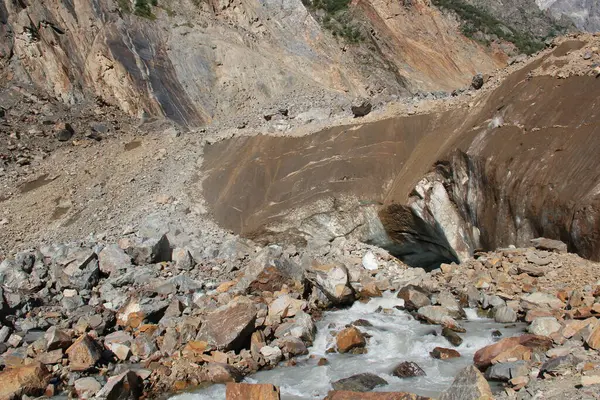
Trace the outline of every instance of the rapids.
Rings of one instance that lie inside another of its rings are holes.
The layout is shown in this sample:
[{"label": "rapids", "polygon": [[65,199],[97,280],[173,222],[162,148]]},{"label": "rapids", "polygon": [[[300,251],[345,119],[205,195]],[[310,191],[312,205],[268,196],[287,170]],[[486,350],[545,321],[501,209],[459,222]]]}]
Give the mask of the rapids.
[{"label": "rapids", "polygon": [[[462,357],[445,361],[432,358],[428,353],[436,347],[454,348],[441,334],[440,326],[422,324],[405,311],[393,307],[403,305],[403,300],[396,298],[394,293],[385,293],[383,297],[371,299],[368,303],[357,302],[349,309],[326,312],[321,320],[316,323],[318,331],[313,346],[309,348],[309,355],[297,359],[297,365],[292,367],[279,367],[246,377],[245,383],[271,383],[280,387],[282,400],[323,399],[332,388],[331,382],[357,374],[367,372],[375,373],[387,381],[388,385],[378,387],[373,391],[404,391],[426,396],[436,397],[449,386],[460,369],[471,364],[474,353],[479,349],[494,342],[492,331],[499,330],[506,337],[521,334],[524,326],[512,324],[508,326],[477,317],[475,310],[466,310],[467,320],[462,322],[467,332],[460,335],[465,341],[457,348]],[[357,355],[332,353],[326,355],[326,350],[335,345],[334,333],[357,319],[365,319],[371,323],[372,327],[359,326],[360,330],[372,336],[367,343],[368,354]],[[214,385],[197,391],[173,396],[171,400],[225,400],[225,385]],[[404,361],[414,361],[426,372],[426,376],[401,379],[390,375],[395,366]],[[330,364],[323,366],[316,365],[321,357],[326,357]]]}]

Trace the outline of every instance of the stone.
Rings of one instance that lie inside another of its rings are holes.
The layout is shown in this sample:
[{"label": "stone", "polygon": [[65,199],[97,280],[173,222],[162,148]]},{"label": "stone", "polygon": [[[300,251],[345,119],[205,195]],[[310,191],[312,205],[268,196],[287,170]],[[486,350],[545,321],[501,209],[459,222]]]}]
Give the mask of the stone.
[{"label": "stone", "polygon": [[472,77],[471,87],[476,90],[478,90],[482,88],[484,84],[484,79],[482,74],[480,73],[478,73]]},{"label": "stone", "polygon": [[355,118],[358,117],[362,117],[368,115],[372,110],[372,103],[367,99],[356,99],[352,104],[351,109],[352,113],[353,113]]},{"label": "stone", "polygon": [[529,368],[525,361],[517,361],[515,362],[511,362],[501,363],[495,364],[488,368],[485,375],[488,380],[501,381],[508,381],[516,377],[523,376],[527,376],[529,373]]},{"label": "stone", "polygon": [[72,344],[72,340],[70,335],[66,332],[53,326],[49,328],[46,332],[44,336],[47,346],[47,351],[53,351],[51,350],[61,349],[65,350]]},{"label": "stone", "polygon": [[529,381],[529,377],[527,376],[517,376],[519,377],[512,378],[509,382],[512,386],[514,390],[519,390],[526,386]]},{"label": "stone", "polygon": [[525,304],[524,308],[528,308],[527,303],[531,304],[535,306],[542,307],[546,306],[552,309],[562,309],[566,306],[562,301],[555,296],[546,293],[540,292],[536,292],[523,297],[522,300]]},{"label": "stone", "polygon": [[545,238],[535,238],[530,241],[533,246],[538,249],[543,250],[552,251],[560,253],[567,253],[567,245],[563,242],[558,240],[554,240]]},{"label": "stone", "polygon": [[406,361],[396,366],[391,374],[400,378],[404,378],[420,376],[425,376],[426,374],[424,370],[414,362]]},{"label": "stone", "polygon": [[339,391],[367,392],[372,390],[376,387],[386,385],[389,383],[380,377],[374,374],[370,373],[361,373],[350,377],[341,379],[332,383],[333,389]]},{"label": "stone", "polygon": [[86,371],[94,367],[101,357],[101,353],[95,341],[91,337],[86,334],[84,334],[75,341],[66,351],[69,361],[69,366],[72,371]]},{"label": "stone", "polygon": [[139,241],[127,240],[121,240],[118,245],[128,254],[136,265],[145,265],[155,263],[170,261],[172,260],[172,249],[166,234],[158,238],[150,238]]},{"label": "stone", "polygon": [[425,290],[417,286],[413,285],[409,285],[402,288],[398,293],[397,297],[404,300],[404,306],[406,310],[411,311],[415,311],[422,307],[431,305],[429,297],[429,293]]},{"label": "stone", "polygon": [[595,329],[592,330],[585,340],[586,344],[591,348],[595,350],[600,350],[600,325],[597,325]]},{"label": "stone", "polygon": [[378,269],[379,268],[376,256],[371,251],[367,251],[369,252],[366,252],[362,259],[362,265],[366,270],[370,271],[374,271]]},{"label": "stone", "polygon": [[260,354],[268,361],[272,364],[274,365],[278,363],[283,357],[282,352],[280,348],[275,346],[265,346],[260,349]]},{"label": "stone", "polygon": [[36,358],[37,361],[45,365],[51,365],[58,364],[62,362],[63,354],[63,350],[61,349],[58,349],[50,351],[39,354]]},{"label": "stone", "polygon": [[314,341],[316,333],[316,327],[312,318],[310,315],[304,312],[299,312],[296,316],[293,321],[284,323],[278,326],[275,332],[275,337],[280,338],[288,336],[293,336],[311,344]]},{"label": "stone", "polygon": [[562,326],[555,317],[540,317],[533,320],[531,324],[528,328],[528,331],[532,334],[540,336],[549,336],[556,332],[560,331]]},{"label": "stone", "polygon": [[451,315],[451,311],[441,306],[425,306],[418,309],[417,314],[417,318],[427,321],[428,323],[440,325],[448,327],[454,329],[459,328],[459,324],[456,321]]},{"label": "stone", "polygon": [[79,399],[88,399],[92,397],[101,390],[102,386],[97,380],[92,377],[85,377],[77,380],[74,383],[75,392],[76,392]]},{"label": "stone", "polygon": [[324,400],[432,400],[431,398],[425,397],[410,393],[400,392],[366,392],[340,391],[334,391],[329,392],[327,396]]},{"label": "stone", "polygon": [[13,333],[14,334],[11,334],[6,342],[9,345],[13,347],[19,347],[23,341],[23,337],[21,335]]},{"label": "stone", "polygon": [[581,386],[586,387],[594,385],[600,385],[600,375],[592,375],[588,376],[582,376],[581,379]]},{"label": "stone", "polygon": [[457,358],[461,356],[459,352],[455,350],[446,348],[439,347],[435,347],[430,353],[430,355],[434,358],[442,360],[452,359],[453,358]]},{"label": "stone", "polygon": [[442,336],[444,336],[451,344],[455,346],[459,346],[462,344],[463,340],[458,334],[447,327],[442,328]]},{"label": "stone", "polygon": [[[8,339],[10,337],[11,331],[10,327],[6,326],[2,326],[1,328],[0,326],[0,343],[5,343]],[[1,292],[0,294],[1,296]]]},{"label": "stone", "polygon": [[288,354],[291,356],[295,356],[308,354],[308,350],[305,344],[301,339],[290,336],[275,340],[272,344],[276,344],[280,348],[284,354]]},{"label": "stone", "polygon": [[481,369],[485,369],[491,365],[494,359],[495,359],[502,354],[517,349],[521,352],[524,350],[539,351],[545,352],[552,347],[552,340],[546,337],[527,334],[521,336],[505,338],[494,344],[485,347],[477,351],[474,356],[474,364]]},{"label": "stone", "polygon": [[346,353],[353,349],[358,348],[362,348],[366,346],[366,341],[364,336],[361,331],[356,328],[352,326],[353,327],[346,328],[339,332],[336,337],[336,341],[338,352],[342,353]]},{"label": "stone", "polygon": [[350,284],[348,271],[344,266],[338,265],[323,265],[310,268],[305,273],[306,279],[323,293],[331,303],[338,306],[349,305],[353,303],[355,299],[355,292]]},{"label": "stone", "polygon": [[204,320],[196,340],[206,341],[212,347],[216,349],[225,351],[234,350],[238,351],[246,347],[249,343],[250,337],[253,331],[258,311],[255,305],[249,301],[236,300],[227,304],[208,314]]},{"label": "stone", "polygon": [[117,375],[109,377],[106,384],[102,388],[96,395],[96,398],[102,398],[120,400],[135,400],[141,398],[143,393],[143,380],[133,371],[129,370]]},{"label": "stone", "polygon": [[127,254],[116,244],[110,244],[103,248],[98,257],[100,271],[107,276],[115,273],[120,270],[125,270],[131,266],[131,257]]},{"label": "stone", "polygon": [[175,248],[172,253],[172,260],[175,264],[175,266],[178,270],[182,270],[187,271],[192,270],[195,264],[193,258],[191,254],[187,249],[179,248]]},{"label": "stone", "polygon": [[517,270],[520,274],[523,273],[533,277],[539,277],[544,276],[546,271],[543,267],[531,265],[532,264],[522,264],[517,266]]},{"label": "stone", "polygon": [[259,384],[237,383],[228,383],[226,386],[226,400],[280,400],[280,391],[278,387],[271,384]]},{"label": "stone", "polygon": [[20,398],[23,396],[41,396],[44,392],[51,378],[51,375],[46,368],[40,363],[32,363],[32,364],[6,369],[0,372],[0,399],[11,399]]},{"label": "stone", "polygon": [[232,366],[226,364],[210,362],[204,367],[207,380],[213,383],[222,383],[239,382],[244,378],[240,371],[236,368]]},{"label": "stone", "polygon": [[493,400],[494,398],[489,384],[481,372],[474,366],[468,366],[460,371],[449,388],[443,392],[439,399],[440,400]]},{"label": "stone", "polygon": [[129,299],[118,311],[116,315],[117,321],[117,325],[129,328],[137,328],[147,322],[159,321],[163,316],[165,311],[169,306],[169,302],[165,300],[159,300],[156,298],[152,298],[146,297],[142,298],[135,296]]},{"label": "stone", "polygon": [[495,309],[494,314],[494,320],[499,323],[513,323],[517,321],[518,316],[516,312],[510,307],[504,305]]},{"label": "stone", "polygon": [[299,312],[307,309],[308,305],[306,301],[302,300],[297,300],[286,294],[281,296],[276,299],[269,305],[268,314],[269,318],[284,318],[293,317]]},{"label": "stone", "polygon": [[135,338],[131,344],[131,352],[134,356],[138,357],[143,360],[147,359],[157,351],[158,351],[155,340],[151,336],[147,334],[140,334]]},{"label": "stone", "polygon": [[540,368],[541,374],[550,374],[555,376],[560,375],[564,375],[570,372],[574,366],[581,361],[569,353],[568,355],[556,357],[552,359],[546,361]]},{"label": "stone", "polygon": [[73,136],[75,132],[71,125],[68,123],[59,123],[55,125],[54,129],[56,138],[60,141],[63,142],[70,140]]}]

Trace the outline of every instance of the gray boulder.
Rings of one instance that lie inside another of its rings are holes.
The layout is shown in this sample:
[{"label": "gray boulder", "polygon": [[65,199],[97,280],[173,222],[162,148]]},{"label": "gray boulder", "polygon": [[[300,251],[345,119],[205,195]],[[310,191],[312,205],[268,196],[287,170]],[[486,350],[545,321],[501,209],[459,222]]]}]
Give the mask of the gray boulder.
[{"label": "gray boulder", "polygon": [[363,392],[367,392],[372,390],[376,387],[386,385],[389,383],[387,381],[374,374],[370,373],[361,373],[347,378],[341,379],[332,383],[333,389],[340,391]]}]

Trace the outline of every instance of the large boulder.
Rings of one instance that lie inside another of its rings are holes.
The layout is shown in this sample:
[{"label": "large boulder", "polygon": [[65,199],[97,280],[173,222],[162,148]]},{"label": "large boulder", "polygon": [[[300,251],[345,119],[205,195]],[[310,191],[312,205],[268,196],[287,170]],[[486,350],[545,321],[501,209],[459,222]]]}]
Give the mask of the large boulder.
[{"label": "large boulder", "polygon": [[361,373],[350,377],[341,379],[332,383],[333,390],[342,391],[365,392],[372,391],[375,387],[379,386],[388,385],[388,382],[382,378],[374,374],[370,373]]},{"label": "large boulder", "polygon": [[119,241],[119,245],[131,258],[136,265],[144,265],[172,260],[172,249],[166,234],[159,237],[143,239],[122,239]]},{"label": "large boulder", "polygon": [[205,375],[208,382],[217,383],[225,383],[240,382],[243,378],[242,373],[236,368],[230,365],[221,363],[212,362],[207,364],[204,368]]},{"label": "large boulder", "polygon": [[417,314],[417,318],[418,318],[432,324],[442,325],[448,327],[452,329],[460,329],[458,322],[454,318],[457,314],[444,307],[440,306],[425,306],[418,309]]},{"label": "large boulder", "polygon": [[493,400],[493,397],[491,389],[487,381],[480,371],[474,366],[469,366],[460,371],[449,388],[442,394],[439,400]]},{"label": "large boulder", "polygon": [[372,110],[372,103],[367,99],[356,99],[353,103],[351,107],[351,110],[354,115],[354,117],[362,117],[368,115]]},{"label": "large boulder", "polygon": [[25,395],[30,396],[39,396],[43,394],[45,389],[49,382],[51,376],[46,367],[39,363],[35,363],[15,368],[6,369],[0,373],[0,399],[11,399],[20,398]]},{"label": "large boulder", "polygon": [[234,350],[238,351],[247,346],[250,341],[250,337],[254,330],[256,317],[258,312],[257,308],[251,301],[245,300],[234,300],[228,304],[217,309],[206,316],[197,337],[197,340],[206,341],[212,348],[225,351]]},{"label": "large boulder", "polygon": [[424,289],[418,286],[413,285],[409,285],[402,288],[398,293],[397,297],[404,300],[404,306],[406,310],[411,311],[415,311],[422,307],[431,305],[429,297],[429,293]]},{"label": "large boulder", "polygon": [[499,323],[513,323],[517,321],[518,316],[516,312],[510,307],[505,305],[502,305],[495,309],[494,314],[494,320]]},{"label": "large boulder", "polygon": [[69,361],[69,366],[72,371],[86,371],[94,367],[101,357],[101,352],[95,340],[86,334],[84,334],[73,343],[66,351]]},{"label": "large boulder", "polygon": [[338,352],[342,353],[346,353],[356,348],[363,348],[366,344],[366,340],[364,336],[361,331],[353,326],[348,328],[344,329],[338,333],[336,337],[336,341]]},{"label": "large boulder", "polygon": [[226,387],[226,400],[280,400],[280,391],[278,387],[271,384],[259,384],[237,383],[228,383]]},{"label": "large boulder", "polygon": [[309,268],[305,273],[306,279],[319,289],[327,298],[332,303],[339,306],[352,304],[355,299],[355,292],[350,283],[348,270],[344,266],[338,265],[323,265]]},{"label": "large boulder", "polygon": [[405,361],[396,366],[391,374],[400,378],[405,378],[421,376],[425,376],[426,374],[424,370],[420,366],[413,362]]},{"label": "large boulder", "polygon": [[548,337],[532,335],[521,335],[521,336],[505,338],[494,344],[485,347],[477,351],[474,356],[474,364],[479,368],[483,370],[492,365],[493,361],[501,361],[505,358],[516,358],[518,360],[522,360],[533,352],[544,352],[552,347],[552,340]]},{"label": "large boulder", "polygon": [[518,361],[514,362],[501,363],[495,364],[488,368],[485,375],[488,380],[503,381],[508,381],[514,378],[522,376],[527,376],[529,373],[529,369],[525,361]]},{"label": "large boulder", "polygon": [[284,284],[289,284],[294,280],[302,280],[301,268],[283,257],[283,249],[279,246],[273,245],[266,247],[257,254],[243,270],[243,274],[238,283],[236,284],[235,289],[241,292],[259,292],[267,291],[274,292],[280,290]]},{"label": "large boulder", "polygon": [[539,317],[532,321],[532,322],[528,328],[528,331],[532,334],[540,336],[549,336],[556,332],[560,331],[562,326],[555,317]]},{"label": "large boulder", "polygon": [[536,292],[523,297],[522,298],[521,305],[523,309],[529,310],[538,307],[548,308],[556,310],[562,309],[565,307],[565,303],[555,296],[546,293],[540,292]]},{"label": "large boulder", "polygon": [[444,360],[455,358],[457,358],[461,356],[459,352],[455,350],[446,348],[439,347],[435,347],[430,353],[430,355],[434,358]]}]

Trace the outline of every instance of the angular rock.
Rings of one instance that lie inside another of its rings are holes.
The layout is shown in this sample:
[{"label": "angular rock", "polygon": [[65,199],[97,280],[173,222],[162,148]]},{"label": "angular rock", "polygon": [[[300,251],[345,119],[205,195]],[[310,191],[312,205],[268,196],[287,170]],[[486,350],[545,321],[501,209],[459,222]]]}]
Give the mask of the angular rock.
[{"label": "angular rock", "polygon": [[364,336],[361,331],[356,328],[352,326],[343,330],[338,333],[336,337],[336,341],[338,352],[342,353],[346,353],[355,348],[362,348],[366,346],[366,341]]},{"label": "angular rock", "polygon": [[589,376],[582,376],[581,379],[581,386],[586,387],[594,385],[600,385],[600,375],[593,375]]},{"label": "angular rock", "polygon": [[424,370],[414,362],[406,361],[396,366],[391,374],[400,378],[404,378],[421,376],[425,376],[426,374]]},{"label": "angular rock", "polygon": [[55,135],[58,141],[64,142],[70,140],[73,136],[75,132],[71,125],[68,123],[57,123],[54,128]]},{"label": "angular rock", "polygon": [[28,396],[38,396],[42,395],[50,380],[51,376],[46,367],[39,363],[34,363],[29,365],[6,369],[0,373],[0,399],[13,399],[20,398],[25,395]]},{"label": "angular rock", "polygon": [[488,368],[485,375],[488,380],[503,381],[508,381],[514,378],[521,376],[527,376],[529,373],[529,367],[525,361],[518,361],[514,362],[501,363],[495,364]]},{"label": "angular rock", "polygon": [[461,356],[459,352],[455,350],[440,347],[436,347],[430,353],[430,355],[434,358],[444,360],[455,358],[457,358]]},{"label": "angular rock", "polygon": [[270,384],[259,384],[237,383],[228,383],[226,386],[226,400],[280,400],[280,391],[278,387]]},{"label": "angular rock", "polygon": [[341,379],[332,383],[333,389],[337,391],[368,392],[379,386],[387,385],[389,383],[387,381],[376,375],[371,373],[361,373],[347,378]]},{"label": "angular rock", "polygon": [[205,367],[205,371],[206,377],[209,382],[216,383],[222,383],[239,382],[244,378],[240,371],[236,368],[232,366],[226,364],[210,362]]},{"label": "angular rock", "polygon": [[99,263],[99,267],[101,272],[106,275],[110,275],[120,270],[125,270],[131,266],[131,257],[122,250],[117,244],[111,244],[104,247],[98,256]]},{"label": "angular rock", "polygon": [[118,375],[114,376],[108,378],[107,382],[97,394],[96,397],[101,398],[120,400],[136,400],[142,397],[143,391],[143,380],[133,371],[129,370]]},{"label": "angular rock", "polygon": [[410,393],[400,392],[366,392],[340,391],[330,391],[324,400],[432,400],[431,398],[425,397]]},{"label": "angular rock", "polygon": [[522,302],[524,303],[523,308],[530,309],[532,305],[540,307],[548,307],[556,310],[565,308],[565,304],[559,299],[555,296],[546,293],[540,292],[535,292],[522,298]]},{"label": "angular rock", "polygon": [[67,349],[66,354],[68,355],[70,371],[86,371],[94,367],[101,357],[101,353],[95,341],[85,333],[79,338]]},{"label": "angular rock", "polygon": [[454,329],[459,328],[459,325],[453,317],[453,313],[449,310],[444,307],[440,306],[425,306],[418,309],[417,313],[417,317],[430,323],[445,326]]},{"label": "angular rock", "polygon": [[586,344],[591,348],[595,350],[600,350],[600,326],[597,326],[596,328],[592,330],[585,340]]},{"label": "angular rock", "polygon": [[63,358],[63,350],[61,349],[57,349],[55,350],[49,351],[38,355],[36,359],[39,362],[45,365],[52,365],[61,363]]},{"label": "angular rock", "polygon": [[409,285],[402,288],[398,293],[397,297],[404,300],[404,306],[406,310],[411,311],[415,311],[422,307],[431,305],[429,297],[429,293],[425,290],[417,286],[413,285]]},{"label": "angular rock", "polygon": [[128,254],[136,265],[144,265],[172,260],[172,250],[166,234],[158,238],[152,238],[139,241],[125,240],[119,242],[120,247]]},{"label": "angular rock", "polygon": [[47,351],[53,351],[51,350],[61,349],[65,350],[72,344],[72,340],[70,335],[66,332],[53,326],[49,328],[46,332],[44,336],[47,346]]},{"label": "angular rock", "polygon": [[313,267],[305,272],[307,280],[315,286],[335,305],[339,306],[352,304],[355,299],[355,292],[350,284],[348,271],[344,266],[338,265],[324,265]]},{"label": "angular rock", "polygon": [[504,305],[495,309],[494,314],[494,320],[499,323],[513,323],[517,321],[518,316],[516,312],[510,307]]},{"label": "angular rock", "polygon": [[536,351],[545,352],[552,347],[552,340],[547,337],[532,335],[521,335],[521,336],[505,338],[494,344],[485,347],[477,351],[474,356],[474,364],[481,369],[485,369],[491,365],[493,360],[499,355],[515,349],[515,348]]},{"label": "angular rock", "polygon": [[476,90],[477,90],[481,89],[484,83],[484,79],[482,74],[480,73],[478,73],[472,77],[471,87]]},{"label": "angular rock", "polygon": [[197,340],[206,341],[210,346],[220,350],[239,350],[245,347],[249,344],[250,337],[254,329],[254,325],[258,311],[255,305],[249,301],[233,301],[226,305],[207,315],[197,336]]},{"label": "angular rock", "polygon": [[124,306],[119,309],[116,316],[117,318],[117,324],[124,327],[136,328],[146,322],[158,322],[164,315],[165,310],[168,308],[169,304],[167,301],[149,297],[140,298],[135,296],[130,298]]},{"label": "angular rock", "polygon": [[459,346],[462,344],[463,340],[458,334],[447,327],[442,328],[442,336],[444,336],[451,344],[455,346]]},{"label": "angular rock", "polygon": [[88,399],[92,397],[101,390],[102,386],[97,380],[92,377],[85,377],[77,380],[74,383],[75,392],[76,392],[79,399]]},{"label": "angular rock", "polygon": [[531,324],[528,328],[528,331],[532,334],[540,336],[549,336],[556,332],[560,331],[562,326],[555,317],[540,317],[533,320]]},{"label": "angular rock", "polygon": [[310,315],[304,312],[298,312],[293,321],[284,323],[278,326],[275,332],[275,338],[282,338],[288,336],[293,336],[311,344],[314,341],[316,333],[316,327],[312,318]]},{"label": "angular rock", "polygon": [[179,248],[175,248],[172,253],[172,260],[175,264],[175,267],[179,270],[183,270],[187,271],[192,270],[194,266],[194,262],[193,258],[191,254],[187,249]]},{"label": "angular rock", "polygon": [[554,251],[560,253],[567,253],[567,245],[561,241],[544,238],[537,238],[530,241],[534,247],[541,250]]},{"label": "angular rock", "polygon": [[493,400],[494,398],[490,386],[485,378],[475,366],[470,366],[461,370],[454,380],[450,388],[443,392],[439,399],[440,400]]},{"label": "angular rock", "polygon": [[308,354],[308,350],[306,346],[302,340],[295,337],[290,336],[275,340],[273,344],[277,345],[281,349],[284,354],[288,354],[291,356],[295,356]]},{"label": "angular rock", "polygon": [[303,300],[297,300],[286,294],[281,296],[276,299],[269,305],[268,314],[270,318],[282,318],[293,317],[299,312],[305,310],[308,306],[307,302]]},{"label": "angular rock", "polygon": [[278,363],[283,357],[282,352],[280,348],[275,346],[265,346],[260,349],[260,354],[268,361],[272,364],[274,365]]}]

